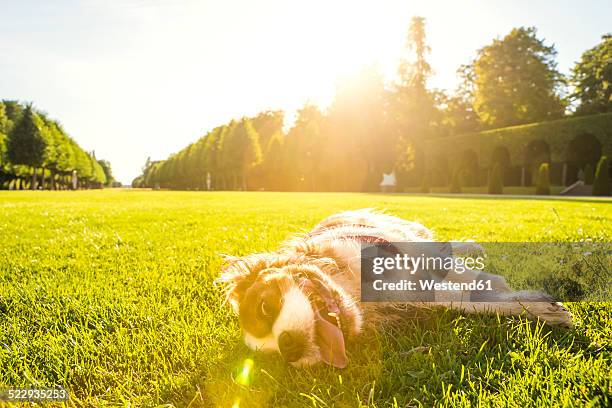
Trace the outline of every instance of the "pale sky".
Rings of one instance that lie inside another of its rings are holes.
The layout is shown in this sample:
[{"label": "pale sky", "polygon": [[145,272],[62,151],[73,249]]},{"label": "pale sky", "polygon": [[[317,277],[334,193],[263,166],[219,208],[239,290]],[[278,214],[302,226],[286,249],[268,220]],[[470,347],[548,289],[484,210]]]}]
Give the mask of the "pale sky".
[{"label": "pale sky", "polygon": [[456,84],[456,68],[473,58],[477,49],[516,26],[537,26],[539,36],[556,45],[560,70],[567,72],[583,51],[595,45],[603,34],[612,31],[612,1],[494,1],[490,0],[440,1],[379,0],[373,1],[310,0],[306,1],[274,0],[227,0],[207,1],[185,0],[52,0],[0,0],[0,98],[30,101],[60,121],[82,147],[111,162],[115,176],[125,184],[136,176],[147,157],[162,159],[197,139],[211,129],[232,119],[270,109],[294,111],[308,101],[325,106],[331,101],[338,78],[376,63],[385,75],[391,76],[403,51],[409,21],[414,14],[426,17],[428,40],[432,50],[429,60],[435,71],[431,86],[452,90]]}]

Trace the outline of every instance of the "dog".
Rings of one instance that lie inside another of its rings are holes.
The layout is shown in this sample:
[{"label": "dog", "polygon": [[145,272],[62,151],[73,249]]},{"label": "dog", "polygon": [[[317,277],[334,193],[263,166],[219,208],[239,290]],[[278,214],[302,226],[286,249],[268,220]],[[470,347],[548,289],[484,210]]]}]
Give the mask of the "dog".
[{"label": "dog", "polygon": [[[278,353],[293,366],[308,366],[321,362],[343,369],[348,363],[345,347],[346,341],[359,335],[363,327],[364,313],[376,321],[386,317],[378,311],[390,305],[385,303],[360,303],[361,270],[360,253],[363,243],[434,242],[433,233],[423,225],[379,212],[366,209],[340,213],[326,218],[308,233],[288,240],[275,252],[254,254],[243,257],[226,257],[219,281],[225,288],[227,301],[238,316],[247,346],[254,350]],[[495,302],[437,302],[433,305],[456,308],[469,313],[493,312],[505,315],[523,315],[555,325],[572,327],[572,316],[561,304],[538,292],[513,292],[501,276],[485,274],[493,283],[497,298]],[[454,253],[479,248],[475,243],[452,243]],[[468,270],[464,275],[467,279],[475,273]],[[423,307],[424,303],[416,303],[412,306]]]}]

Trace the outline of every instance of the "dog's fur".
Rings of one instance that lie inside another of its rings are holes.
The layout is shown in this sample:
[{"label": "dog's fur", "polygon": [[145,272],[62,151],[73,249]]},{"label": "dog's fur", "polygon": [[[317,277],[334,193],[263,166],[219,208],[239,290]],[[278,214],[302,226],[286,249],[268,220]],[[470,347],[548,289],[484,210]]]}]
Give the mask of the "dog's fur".
[{"label": "dog's fur", "polygon": [[[337,214],[323,220],[311,232],[288,241],[276,252],[255,254],[244,257],[228,257],[220,279],[227,291],[227,299],[238,316],[248,346],[253,349],[270,352],[279,352],[294,365],[309,365],[322,361],[340,368],[348,364],[344,340],[358,335],[362,327],[362,312],[365,306],[359,303],[360,291],[360,249],[363,242],[431,242],[434,238],[432,232],[420,224],[369,210],[359,210]],[[572,325],[571,315],[564,307],[544,294],[533,292],[512,292],[503,278],[496,275],[485,274],[492,282],[497,297],[496,302],[436,302],[435,305],[457,308],[469,313],[492,312],[507,315],[524,315],[556,325],[568,327]],[[384,318],[384,314],[375,312],[387,304],[367,304],[373,320]],[[478,247],[468,243],[457,243],[452,245],[454,253]],[[467,280],[476,276],[476,272],[468,270],[460,275]]]}]

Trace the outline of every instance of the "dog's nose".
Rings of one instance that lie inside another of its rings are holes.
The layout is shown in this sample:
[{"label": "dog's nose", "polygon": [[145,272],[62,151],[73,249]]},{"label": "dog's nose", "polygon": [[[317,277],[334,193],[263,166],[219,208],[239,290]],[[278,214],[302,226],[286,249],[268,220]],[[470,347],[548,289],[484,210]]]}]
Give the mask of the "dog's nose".
[{"label": "dog's nose", "polygon": [[278,343],[280,352],[284,359],[289,362],[293,362],[299,360],[302,356],[304,352],[306,341],[305,335],[299,332],[295,331],[285,331],[280,334],[278,339]]}]

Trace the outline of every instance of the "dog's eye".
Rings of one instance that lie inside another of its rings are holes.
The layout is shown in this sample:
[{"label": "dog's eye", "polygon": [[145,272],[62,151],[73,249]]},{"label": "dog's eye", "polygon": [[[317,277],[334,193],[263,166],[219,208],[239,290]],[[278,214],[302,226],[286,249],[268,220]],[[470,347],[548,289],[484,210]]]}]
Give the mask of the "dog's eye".
[{"label": "dog's eye", "polygon": [[265,317],[269,317],[271,316],[271,312],[269,307],[266,301],[264,300],[263,299],[260,305],[260,311],[261,315]]}]

